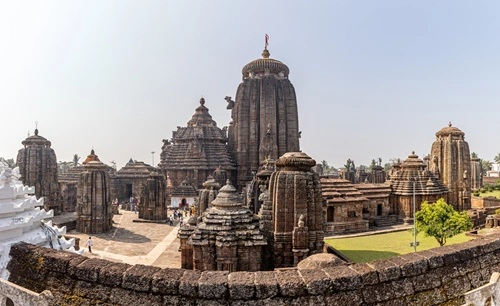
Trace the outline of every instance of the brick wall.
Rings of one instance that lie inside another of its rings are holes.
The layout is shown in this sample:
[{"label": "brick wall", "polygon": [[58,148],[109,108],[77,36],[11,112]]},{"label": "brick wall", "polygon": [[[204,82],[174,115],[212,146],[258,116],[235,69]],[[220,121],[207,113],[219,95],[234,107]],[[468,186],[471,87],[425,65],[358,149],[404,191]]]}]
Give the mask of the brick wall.
[{"label": "brick wall", "polygon": [[459,305],[463,303],[463,293],[488,282],[492,271],[500,271],[500,235],[492,235],[485,238],[478,238],[468,242],[405,255],[370,263],[321,269],[254,272],[233,272],[199,271],[176,269],[162,269],[155,267],[111,262],[53,250],[22,243],[13,246],[10,254],[12,258],[8,267],[11,272],[10,281],[37,292],[49,289],[54,296],[54,305],[247,305],[360,305],[431,305],[436,304]]}]

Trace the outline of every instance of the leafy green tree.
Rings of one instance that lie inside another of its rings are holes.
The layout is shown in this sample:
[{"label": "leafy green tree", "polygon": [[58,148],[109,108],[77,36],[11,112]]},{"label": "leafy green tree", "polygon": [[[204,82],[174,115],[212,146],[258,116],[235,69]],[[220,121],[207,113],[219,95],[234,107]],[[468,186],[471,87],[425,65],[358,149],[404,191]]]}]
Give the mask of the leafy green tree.
[{"label": "leafy green tree", "polygon": [[457,212],[452,206],[448,204],[442,198],[432,205],[426,201],[422,203],[421,210],[415,214],[417,231],[422,232],[427,236],[430,236],[435,238],[441,246],[445,245],[447,239],[472,228],[472,222],[466,212]]},{"label": "leafy green tree", "polygon": [[472,152],[471,154],[471,158],[478,158],[478,154],[476,152]]},{"label": "leafy green tree", "polygon": [[487,160],[481,159],[481,166],[483,174],[485,174],[487,170],[488,171],[492,169],[492,164],[491,162]]}]

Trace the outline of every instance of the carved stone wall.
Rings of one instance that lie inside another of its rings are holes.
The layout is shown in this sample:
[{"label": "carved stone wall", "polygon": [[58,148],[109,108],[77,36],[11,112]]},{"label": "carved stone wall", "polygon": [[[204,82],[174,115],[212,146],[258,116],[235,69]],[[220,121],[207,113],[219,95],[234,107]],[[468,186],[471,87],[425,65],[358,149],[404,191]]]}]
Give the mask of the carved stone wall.
[{"label": "carved stone wall", "polygon": [[51,142],[38,134],[37,128],[34,135],[27,138],[21,143],[25,146],[18,151],[17,160],[23,184],[35,187],[35,194],[37,198],[45,197],[44,208],[47,210],[53,209],[55,215],[60,214],[62,210],[62,200],[58,180],[58,170],[56,154],[51,147]]},{"label": "carved stone wall", "polygon": [[42,248],[27,244],[13,245],[10,254],[12,258],[8,267],[11,272],[10,281],[36,292],[50,290],[54,296],[52,303],[56,305],[81,305],[85,304],[116,305],[246,305],[250,306],[279,305],[460,305],[464,303],[463,294],[488,282],[492,271],[500,270],[500,236],[497,234],[463,243],[404,255],[369,263],[318,269],[247,272],[207,271],[162,268],[139,265],[134,266]]},{"label": "carved stone wall", "polygon": [[253,176],[258,170],[260,162],[268,158],[276,159],[287,152],[296,152],[300,150],[299,143],[299,136],[297,101],[294,87],[288,78],[289,70],[287,66],[279,61],[269,58],[269,51],[264,49],[263,58],[255,60],[246,65],[242,70],[243,80],[237,89],[235,102],[229,101],[228,109],[231,109],[232,121],[229,128],[229,143],[236,159],[238,188],[240,190],[252,180]]},{"label": "carved stone wall", "polygon": [[436,133],[436,139],[431,148],[430,161],[432,165],[430,170],[434,172],[444,183],[448,190],[448,203],[454,206],[455,209],[459,211],[470,209],[471,181],[471,158],[468,144],[464,138],[465,133],[455,127],[450,124]]},{"label": "carved stone wall", "polygon": [[304,225],[307,229],[308,235],[307,248],[306,252],[307,256],[317,253],[322,252],[324,235],[323,228],[322,200],[319,176],[311,168],[317,163],[306,154],[301,152],[294,152],[292,153],[286,153],[276,161],[277,171],[273,172],[270,179],[270,195],[273,207],[274,257],[274,267],[291,267],[295,265],[294,256],[302,248],[297,248],[293,242],[293,234],[298,226],[299,218],[304,216]]},{"label": "carved stone wall", "polygon": [[95,155],[96,160],[88,161],[84,166],[84,170],[80,175],[77,190],[77,231],[89,234],[106,232],[112,228],[112,206],[110,190],[110,180],[106,165],[99,161]]},{"label": "carved stone wall", "polygon": [[143,189],[140,203],[139,204],[139,218],[150,220],[166,220],[167,216],[167,197],[166,180],[164,176],[156,172],[152,172],[143,187]]}]

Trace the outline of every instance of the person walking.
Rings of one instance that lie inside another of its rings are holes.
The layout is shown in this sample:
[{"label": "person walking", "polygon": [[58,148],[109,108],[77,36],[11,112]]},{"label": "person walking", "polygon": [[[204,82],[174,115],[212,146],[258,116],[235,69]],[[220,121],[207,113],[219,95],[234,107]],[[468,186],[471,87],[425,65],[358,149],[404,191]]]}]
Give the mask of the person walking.
[{"label": "person walking", "polygon": [[89,253],[92,253],[92,250],[91,249],[93,245],[93,242],[90,236],[89,239],[88,239],[86,244],[88,247]]}]

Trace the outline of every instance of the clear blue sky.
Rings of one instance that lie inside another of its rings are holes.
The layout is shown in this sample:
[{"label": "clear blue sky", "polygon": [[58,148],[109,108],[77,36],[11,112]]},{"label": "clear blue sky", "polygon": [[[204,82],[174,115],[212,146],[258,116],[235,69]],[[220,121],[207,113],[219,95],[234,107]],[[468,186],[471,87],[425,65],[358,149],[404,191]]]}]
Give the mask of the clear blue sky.
[{"label": "clear blue sky", "polygon": [[29,130],[33,134],[35,120],[39,122],[40,134],[50,140],[59,160],[71,160],[73,153],[85,157],[93,146],[103,162],[116,161],[119,168],[132,158],[150,163],[152,150],[158,163],[162,139],[169,138],[177,126],[185,126],[202,96],[220,128],[231,120],[223,97],[234,96],[241,79],[241,68],[250,61],[259,57],[263,48],[265,33],[269,34],[271,56],[287,64],[298,98],[301,149],[318,161],[325,160],[338,168],[350,157],[358,166],[380,157],[386,162],[391,158],[405,158],[414,150],[421,157],[429,152],[436,132],[450,121],[465,132],[470,148],[482,158],[491,160],[498,152],[500,80],[500,2],[495,1],[156,1],[6,1],[0,2],[0,111],[3,128],[0,134],[0,156],[14,158]]}]

